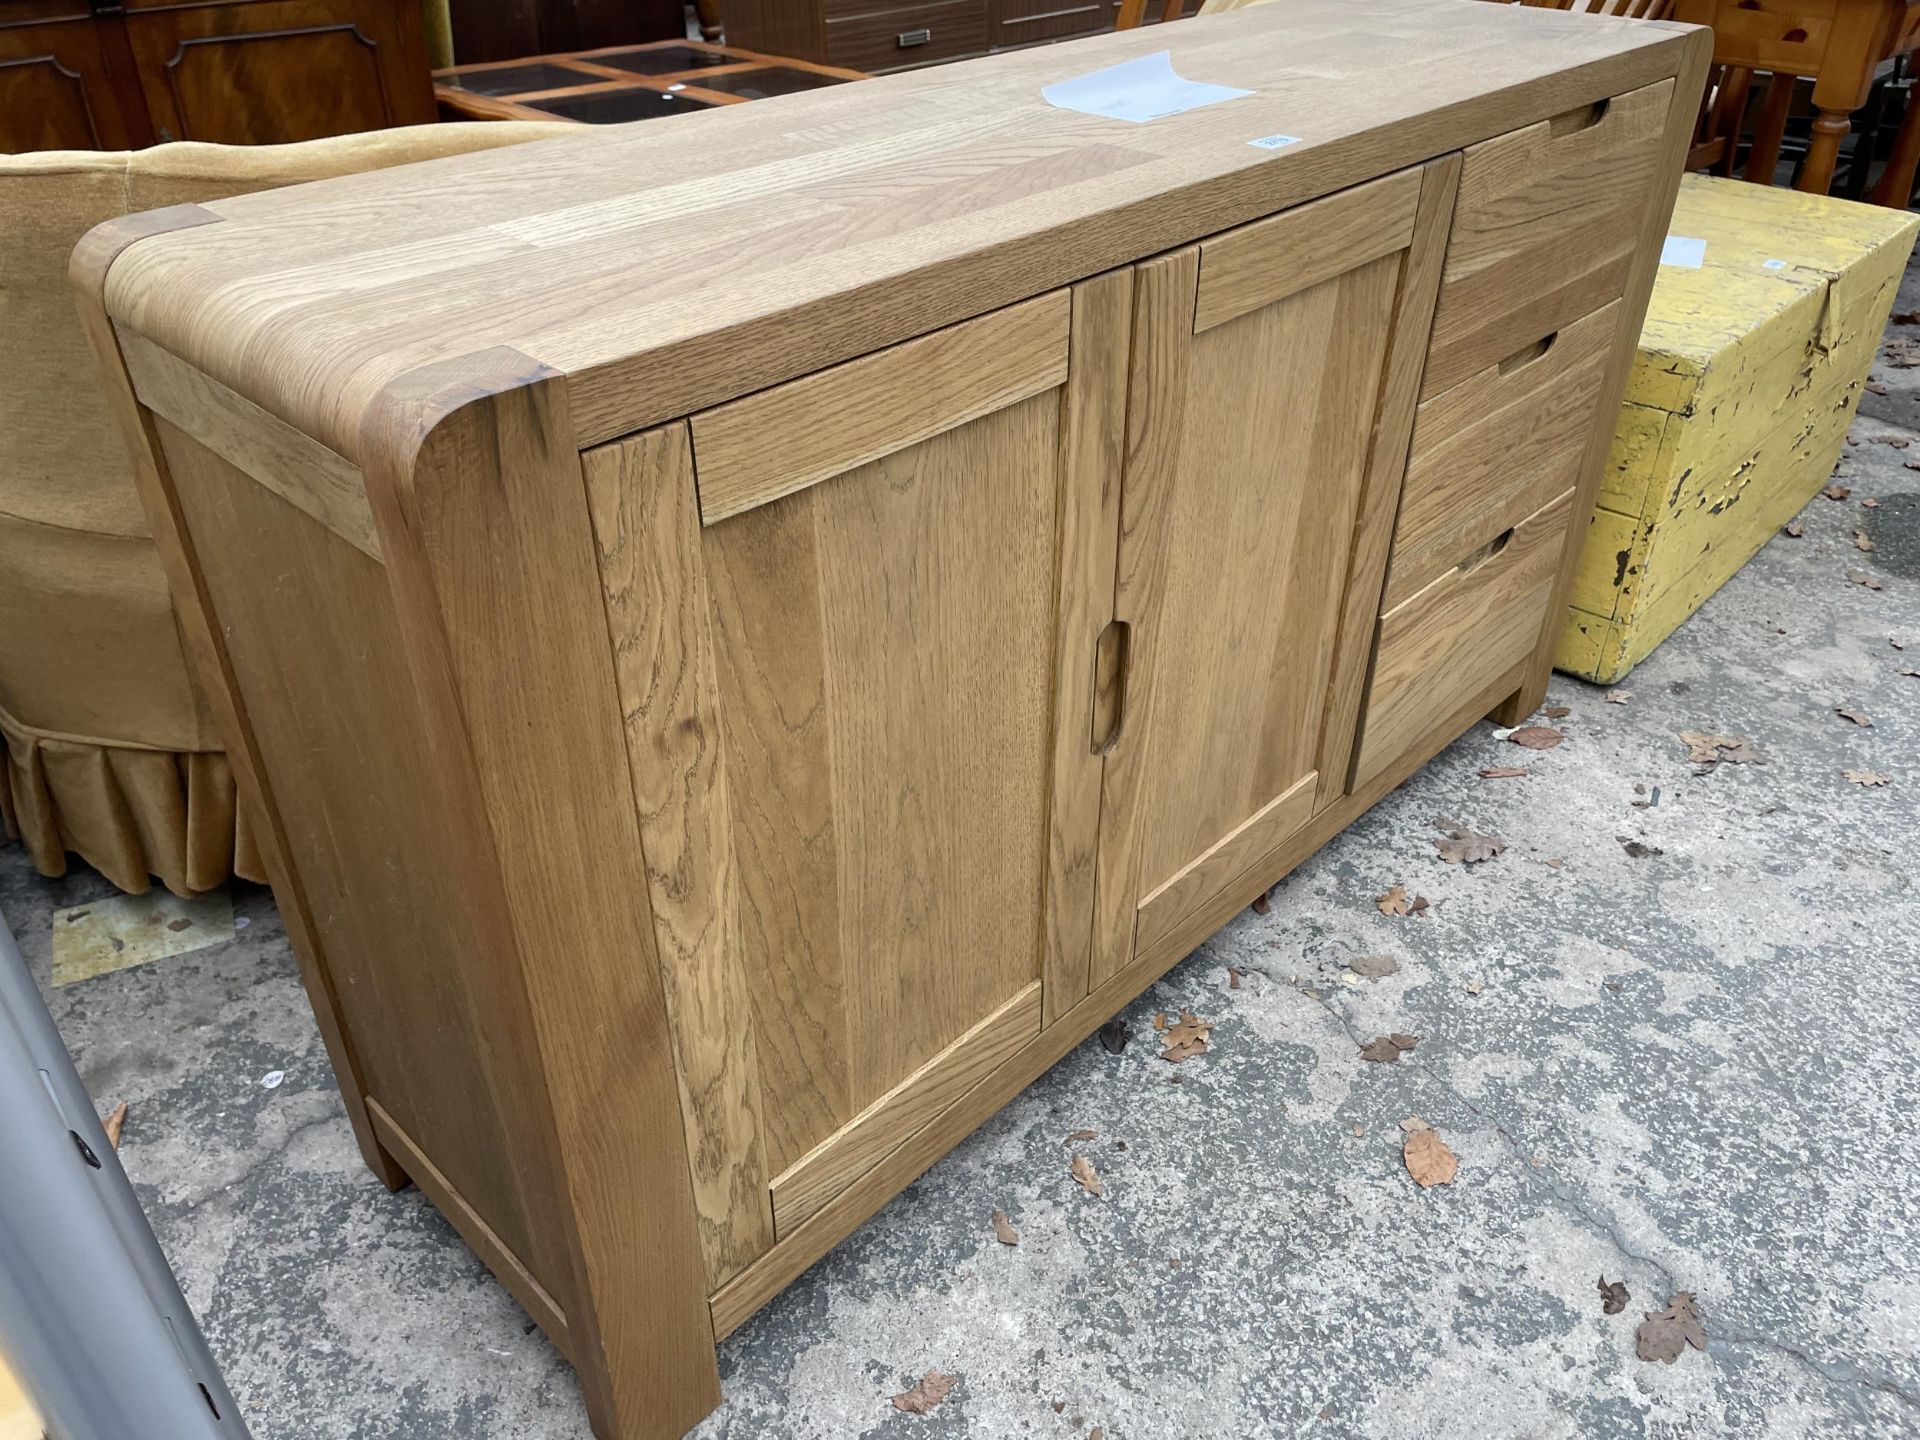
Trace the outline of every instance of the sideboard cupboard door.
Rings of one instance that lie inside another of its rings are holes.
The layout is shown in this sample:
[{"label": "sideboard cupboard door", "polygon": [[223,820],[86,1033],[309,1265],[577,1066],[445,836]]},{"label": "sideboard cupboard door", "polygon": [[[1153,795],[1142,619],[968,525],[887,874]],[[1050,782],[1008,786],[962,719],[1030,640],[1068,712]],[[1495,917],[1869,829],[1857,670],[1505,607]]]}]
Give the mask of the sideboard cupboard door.
[{"label": "sideboard cupboard door", "polygon": [[1138,267],[1116,620],[1129,630],[1123,717],[1105,769],[1093,981],[1116,976],[1136,957],[1174,958],[1259,889],[1254,872],[1342,791],[1458,172],[1452,155],[1271,217]]},{"label": "sideboard cupboard door", "polygon": [[1092,733],[1096,650],[1111,617],[1132,274],[1124,271],[1046,295],[587,452],[585,464],[710,1278],[715,1290],[1040,1032],[1055,988],[1069,1005],[1086,995],[1101,762]]}]

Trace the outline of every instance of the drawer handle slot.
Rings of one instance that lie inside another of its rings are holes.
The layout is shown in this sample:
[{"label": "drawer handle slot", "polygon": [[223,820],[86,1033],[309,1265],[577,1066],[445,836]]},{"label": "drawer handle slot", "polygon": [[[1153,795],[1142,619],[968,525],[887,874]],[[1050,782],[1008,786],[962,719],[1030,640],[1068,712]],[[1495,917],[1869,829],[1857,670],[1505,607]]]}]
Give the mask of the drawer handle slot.
[{"label": "drawer handle slot", "polygon": [[1456,567],[1456,573],[1462,577],[1468,576],[1496,557],[1509,545],[1515,534],[1515,529],[1510,527],[1470,555]]},{"label": "drawer handle slot", "polygon": [[1580,106],[1549,119],[1549,134],[1551,138],[1559,138],[1580,132],[1599,124],[1608,112],[1611,102],[1610,98],[1604,98],[1589,105]]},{"label": "drawer handle slot", "polygon": [[1500,361],[1497,368],[1500,375],[1505,376],[1533,363],[1546,355],[1554,345],[1559,334],[1557,330],[1517,351]]},{"label": "drawer handle slot", "polygon": [[899,48],[912,48],[924,45],[931,41],[931,29],[924,27],[900,33],[897,37],[897,44]]},{"label": "drawer handle slot", "polygon": [[1096,642],[1091,735],[1091,752],[1104,757],[1119,742],[1123,728],[1130,646],[1130,623],[1116,618],[1106,626]]}]

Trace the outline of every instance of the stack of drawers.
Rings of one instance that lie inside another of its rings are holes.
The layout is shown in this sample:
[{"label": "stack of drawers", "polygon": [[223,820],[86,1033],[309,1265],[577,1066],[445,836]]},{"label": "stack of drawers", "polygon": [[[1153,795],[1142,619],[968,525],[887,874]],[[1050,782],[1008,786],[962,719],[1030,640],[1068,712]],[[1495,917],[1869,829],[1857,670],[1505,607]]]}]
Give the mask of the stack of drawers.
[{"label": "stack of drawers", "polygon": [[1608,433],[1594,422],[1630,266],[1656,178],[1657,137],[1669,107],[1671,82],[1662,82],[1467,148],[1382,603],[1379,634],[1353,783],[1363,785],[1405,752],[1414,738],[1526,657],[1541,642],[1585,450]]}]

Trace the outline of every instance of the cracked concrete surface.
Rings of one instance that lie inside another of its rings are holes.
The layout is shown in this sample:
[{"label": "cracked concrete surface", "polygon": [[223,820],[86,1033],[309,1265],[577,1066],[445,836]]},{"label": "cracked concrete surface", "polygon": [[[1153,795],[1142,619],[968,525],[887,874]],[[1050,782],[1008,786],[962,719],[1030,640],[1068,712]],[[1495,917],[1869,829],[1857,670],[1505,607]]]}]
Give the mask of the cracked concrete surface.
[{"label": "cracked concrete surface", "polygon": [[[1481,725],[1277,888],[1268,916],[1244,913],[1126,1011],[1136,1039],[1122,1055],[1083,1044],[721,1346],[727,1405],[696,1432],[705,1440],[829,1436],[1108,1437],[1819,1437],[1920,1435],[1920,1198],[1915,1177],[1920,750],[1920,634],[1920,479],[1893,445],[1920,427],[1920,370],[1880,369],[1839,469],[1854,496],[1807,506],[1803,538],[1780,537],[1626,683],[1628,703],[1559,677],[1549,701],[1570,707],[1560,748],[1527,755]],[[235,942],[49,992],[56,1016],[99,1102],[131,1101],[124,1158],[257,1435],[267,1440],[361,1437],[573,1437],[587,1434],[572,1374],[416,1191],[390,1196],[360,1168],[270,897],[242,888]],[[44,984],[51,910],[108,893],[96,875],[41,881],[15,846],[0,851],[0,905]],[[1680,1288],[1697,1292],[1712,1342],[1668,1367],[1635,1358],[1634,1325]],[[1415,1113],[1439,1127],[1462,1163],[1456,1183],[1420,1192],[1403,1171],[1399,1120]],[[1177,1067],[1157,1059],[1150,1017],[1184,1008],[1216,1021],[1211,1053]],[[1428,843],[1441,814],[1506,838],[1505,854],[1472,868],[1442,865]],[[1695,773],[1676,730],[1743,733],[1770,761]],[[887,1399],[931,1367],[960,1377],[949,1399],[924,1418],[892,1411]],[[1363,1063],[1358,1044],[1392,1029],[1423,1037],[1397,1065]],[[1373,899],[1397,882],[1433,901],[1428,919],[1385,917]],[[1342,978],[1348,958],[1389,953],[1401,969],[1376,983]],[[1085,1196],[1067,1173],[1076,1152],[1099,1167],[1106,1198]],[[1631,1287],[1624,1314],[1601,1314],[1600,1275]],[[987,1218],[997,1205],[1020,1227],[1018,1248],[997,1244]],[[1847,767],[1891,773],[1886,788],[1849,784]],[[1479,780],[1495,764],[1528,764],[1525,779]],[[1911,275],[1898,309],[1920,309],[1920,279]],[[1846,581],[1849,568],[1879,576],[1879,593]]]}]

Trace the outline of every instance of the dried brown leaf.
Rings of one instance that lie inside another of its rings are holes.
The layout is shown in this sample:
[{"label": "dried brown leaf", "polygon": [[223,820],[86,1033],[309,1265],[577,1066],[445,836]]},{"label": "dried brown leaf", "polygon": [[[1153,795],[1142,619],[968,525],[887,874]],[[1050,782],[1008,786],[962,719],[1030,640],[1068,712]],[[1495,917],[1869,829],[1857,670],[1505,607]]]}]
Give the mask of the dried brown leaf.
[{"label": "dried brown leaf", "polygon": [[1423,1188],[1452,1183],[1458,1174],[1458,1161],[1437,1131],[1429,1127],[1409,1133],[1403,1146],[1403,1162],[1414,1181]]},{"label": "dried brown leaf", "polygon": [[1873,552],[1877,548],[1872,540],[1864,531],[1855,530],[1853,540],[1854,547],[1861,552]]},{"label": "dried brown leaf", "polygon": [[1476,832],[1441,816],[1433,822],[1446,833],[1446,838],[1432,840],[1440,859],[1449,864],[1470,864],[1488,861],[1502,853],[1506,847],[1505,842],[1497,837]]},{"label": "dried brown leaf", "polygon": [[1179,1022],[1168,1027],[1163,1036],[1162,1060],[1178,1063],[1207,1052],[1213,1022],[1200,1019],[1184,1009]]},{"label": "dried brown leaf", "polygon": [[1250,901],[1250,908],[1255,914],[1264,916],[1270,913],[1271,906],[1268,894],[1264,892]]},{"label": "dried brown leaf", "polygon": [[1082,1129],[1071,1133],[1065,1137],[1064,1143],[1069,1145],[1088,1142],[1098,1138],[1098,1132],[1090,1129]]},{"label": "dried brown leaf", "polygon": [[1430,904],[1424,896],[1408,896],[1404,886],[1395,885],[1382,895],[1376,898],[1376,905],[1382,914],[1393,916],[1408,916],[1422,914],[1428,910]]},{"label": "dried brown leaf", "polygon": [[1087,1194],[1097,1197],[1102,1197],[1104,1193],[1102,1183],[1092,1162],[1083,1156],[1074,1156],[1069,1170],[1073,1178]]},{"label": "dried brown leaf", "polygon": [[1857,709],[1843,706],[1835,708],[1835,713],[1842,718],[1846,719],[1859,726],[1868,728],[1872,727],[1873,722],[1865,713]]},{"label": "dried brown leaf", "polygon": [[1226,966],[1226,971],[1228,988],[1236,990],[1241,988],[1246,971],[1240,967]]},{"label": "dried brown leaf", "polygon": [[1624,1281],[1608,1281],[1602,1272],[1598,1280],[1598,1287],[1602,1302],[1603,1314],[1612,1315],[1621,1313],[1631,1298],[1629,1289]]},{"label": "dried brown leaf", "polygon": [[1827,499],[1835,501],[1842,501],[1850,497],[1852,492],[1849,486],[1837,482],[1833,482],[1825,486],[1820,493]]},{"label": "dried brown leaf", "polygon": [[1617,688],[1607,692],[1604,698],[1605,702],[1610,704],[1623,705],[1632,699],[1632,692]]},{"label": "dried brown leaf", "polygon": [[991,1222],[997,1240],[1002,1244],[1008,1246],[1016,1246],[1019,1242],[1019,1233],[1004,1210],[995,1207],[991,1214]]},{"label": "dried brown leaf", "polygon": [[1545,718],[1552,720],[1564,719],[1572,714],[1571,707],[1559,705],[1545,707],[1541,712]]},{"label": "dried brown leaf", "polygon": [[1866,571],[1855,569],[1851,569],[1846,572],[1846,578],[1849,582],[1857,584],[1871,591],[1879,591],[1883,589],[1882,583],[1877,577]]},{"label": "dried brown leaf", "polygon": [[1378,1036],[1359,1049],[1363,1059],[1377,1063],[1397,1063],[1402,1053],[1413,1050],[1418,1044],[1420,1037],[1400,1032]]},{"label": "dried brown leaf", "polygon": [[1853,783],[1865,786],[1884,786],[1891,783],[1892,778],[1890,774],[1861,769],[1845,769],[1843,773],[1844,778]]},{"label": "dried brown leaf", "polygon": [[1549,726],[1530,725],[1516,729],[1507,736],[1510,742],[1528,749],[1543,750],[1552,748],[1560,744],[1565,738],[1564,732]]},{"label": "dried brown leaf", "polygon": [[1168,1027],[1169,1022],[1164,1012],[1157,1012],[1153,1019],[1153,1027],[1158,1032],[1164,1032]]},{"label": "dried brown leaf", "polygon": [[1415,1132],[1432,1129],[1431,1125],[1418,1115],[1410,1115],[1399,1122],[1402,1131],[1410,1134]]},{"label": "dried brown leaf", "polygon": [[1349,959],[1347,963],[1349,969],[1355,973],[1371,979],[1376,979],[1399,972],[1399,963],[1394,957],[1383,955],[1361,955]]},{"label": "dried brown leaf", "polygon": [[914,1414],[926,1414],[944,1400],[956,1382],[958,1377],[930,1370],[910,1389],[892,1397],[892,1404],[896,1409]]},{"label": "dried brown leaf", "polygon": [[1480,778],[1487,780],[1524,777],[1530,774],[1529,768],[1522,766],[1495,766],[1479,769]]},{"label": "dried brown leaf", "polygon": [[1689,748],[1688,760],[1696,764],[1711,765],[1723,761],[1730,763],[1765,763],[1765,757],[1753,747],[1747,737],[1696,731],[1678,732],[1677,737]]},{"label": "dried brown leaf", "polygon": [[1783,528],[1782,533],[1790,538],[1803,538],[1805,531],[1804,523],[1797,519],[1786,524]]},{"label": "dried brown leaf", "polygon": [[1671,1364],[1683,1354],[1688,1346],[1705,1351],[1707,1339],[1692,1293],[1683,1291],[1673,1294],[1666,1310],[1659,1312],[1643,1312],[1644,1318],[1636,1333],[1636,1351],[1642,1360]]},{"label": "dried brown leaf", "polygon": [[119,1148],[124,1127],[129,1111],[129,1106],[127,1102],[122,1101],[112,1110],[103,1122],[103,1128],[109,1143],[115,1150]]},{"label": "dried brown leaf", "polygon": [[1098,1032],[1100,1042],[1104,1049],[1113,1054],[1123,1053],[1131,1039],[1130,1027],[1124,1019],[1115,1018],[1103,1025]]}]

